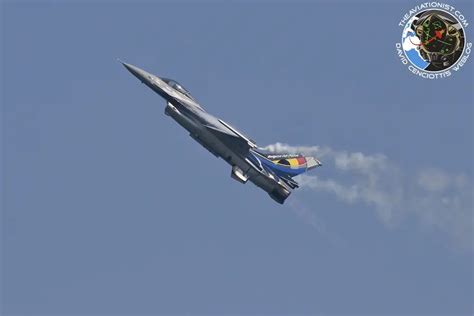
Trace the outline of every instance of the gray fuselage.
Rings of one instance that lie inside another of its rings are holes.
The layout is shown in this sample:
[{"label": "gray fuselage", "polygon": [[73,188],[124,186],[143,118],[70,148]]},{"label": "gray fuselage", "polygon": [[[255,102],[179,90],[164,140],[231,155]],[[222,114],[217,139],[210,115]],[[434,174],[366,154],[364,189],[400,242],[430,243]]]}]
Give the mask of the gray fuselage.
[{"label": "gray fuselage", "polygon": [[[236,171],[244,177],[241,182],[245,183],[247,179],[263,189],[267,192],[275,199],[271,194],[278,194],[284,196],[283,201],[289,194],[289,188],[283,183],[263,169],[258,167],[247,158],[248,151],[256,146],[253,141],[247,138],[240,132],[228,124],[208,113],[185,91],[181,92],[169,85],[164,78],[160,78],[141,69],[130,64],[122,63],[125,67],[143,83],[165,99],[167,103],[165,110],[165,114],[171,117],[189,132],[190,136],[214,155],[222,158],[233,167],[232,172],[232,177],[239,181],[241,181],[234,177]],[[240,150],[238,146],[223,140],[222,135],[238,139],[247,146],[246,151]]]}]

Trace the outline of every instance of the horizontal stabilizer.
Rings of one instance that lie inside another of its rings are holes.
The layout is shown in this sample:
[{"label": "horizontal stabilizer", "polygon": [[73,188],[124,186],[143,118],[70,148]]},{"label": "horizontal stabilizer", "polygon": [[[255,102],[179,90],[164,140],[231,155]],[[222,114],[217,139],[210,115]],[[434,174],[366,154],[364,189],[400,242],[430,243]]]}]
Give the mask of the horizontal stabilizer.
[{"label": "horizontal stabilizer", "polygon": [[294,189],[299,187],[299,185],[295,180],[290,177],[286,175],[282,176],[279,178],[286,183],[291,189]]}]

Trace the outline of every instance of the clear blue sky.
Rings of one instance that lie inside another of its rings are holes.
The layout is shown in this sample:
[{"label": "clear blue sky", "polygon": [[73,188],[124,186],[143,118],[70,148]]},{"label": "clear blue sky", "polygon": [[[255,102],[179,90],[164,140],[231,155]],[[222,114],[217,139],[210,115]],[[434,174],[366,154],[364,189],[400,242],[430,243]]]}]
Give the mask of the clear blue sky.
[{"label": "clear blue sky", "polygon": [[[412,1],[318,2],[199,3],[83,1],[3,1],[1,6],[3,190],[2,206],[2,290],[1,313],[8,315],[220,315],[224,314],[337,315],[452,315],[473,313],[473,247],[460,247],[451,236],[409,212],[390,226],[380,220],[369,202],[346,203],[330,192],[302,189],[295,191],[283,207],[277,204],[252,184],[242,185],[230,178],[230,167],[196,144],[178,125],[163,114],[165,101],[141,84],[116,61],[117,57],[158,75],[176,79],[190,91],[208,111],[237,126],[263,146],[278,141],[291,144],[328,146],[339,151],[383,154],[408,177],[430,167],[463,177],[468,189],[467,237],[472,245],[473,127],[473,58],[452,78],[430,81],[411,75],[395,54],[395,43],[401,39],[400,17],[416,3]],[[329,163],[313,172],[320,178],[344,177]],[[473,3],[448,1],[463,11],[474,26]],[[467,30],[468,40],[474,38],[472,24]],[[309,225],[307,213],[318,223]]]}]

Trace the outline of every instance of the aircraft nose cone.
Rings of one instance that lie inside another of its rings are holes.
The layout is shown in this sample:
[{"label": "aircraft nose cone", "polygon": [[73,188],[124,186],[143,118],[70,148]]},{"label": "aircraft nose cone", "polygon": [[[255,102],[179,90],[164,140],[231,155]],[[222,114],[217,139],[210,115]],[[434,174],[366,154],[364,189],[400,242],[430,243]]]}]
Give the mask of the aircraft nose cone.
[{"label": "aircraft nose cone", "polygon": [[146,78],[146,72],[139,68],[133,65],[123,62],[119,60],[126,69],[136,77],[143,82]]},{"label": "aircraft nose cone", "polygon": [[130,64],[128,64],[124,62],[122,62],[122,65],[130,72],[136,76],[136,75],[140,73],[140,69],[139,68],[134,66]]}]

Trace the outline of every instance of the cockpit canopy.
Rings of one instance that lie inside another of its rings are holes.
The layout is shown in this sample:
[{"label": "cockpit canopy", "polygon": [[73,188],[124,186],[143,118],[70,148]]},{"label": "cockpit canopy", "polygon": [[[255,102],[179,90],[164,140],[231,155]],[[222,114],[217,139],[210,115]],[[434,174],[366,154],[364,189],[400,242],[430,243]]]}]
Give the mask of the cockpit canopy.
[{"label": "cockpit canopy", "polygon": [[184,87],[174,80],[172,79],[165,78],[161,78],[161,79],[174,89],[185,95],[191,99],[195,101],[196,101],[192,96],[189,91],[187,91]]}]

